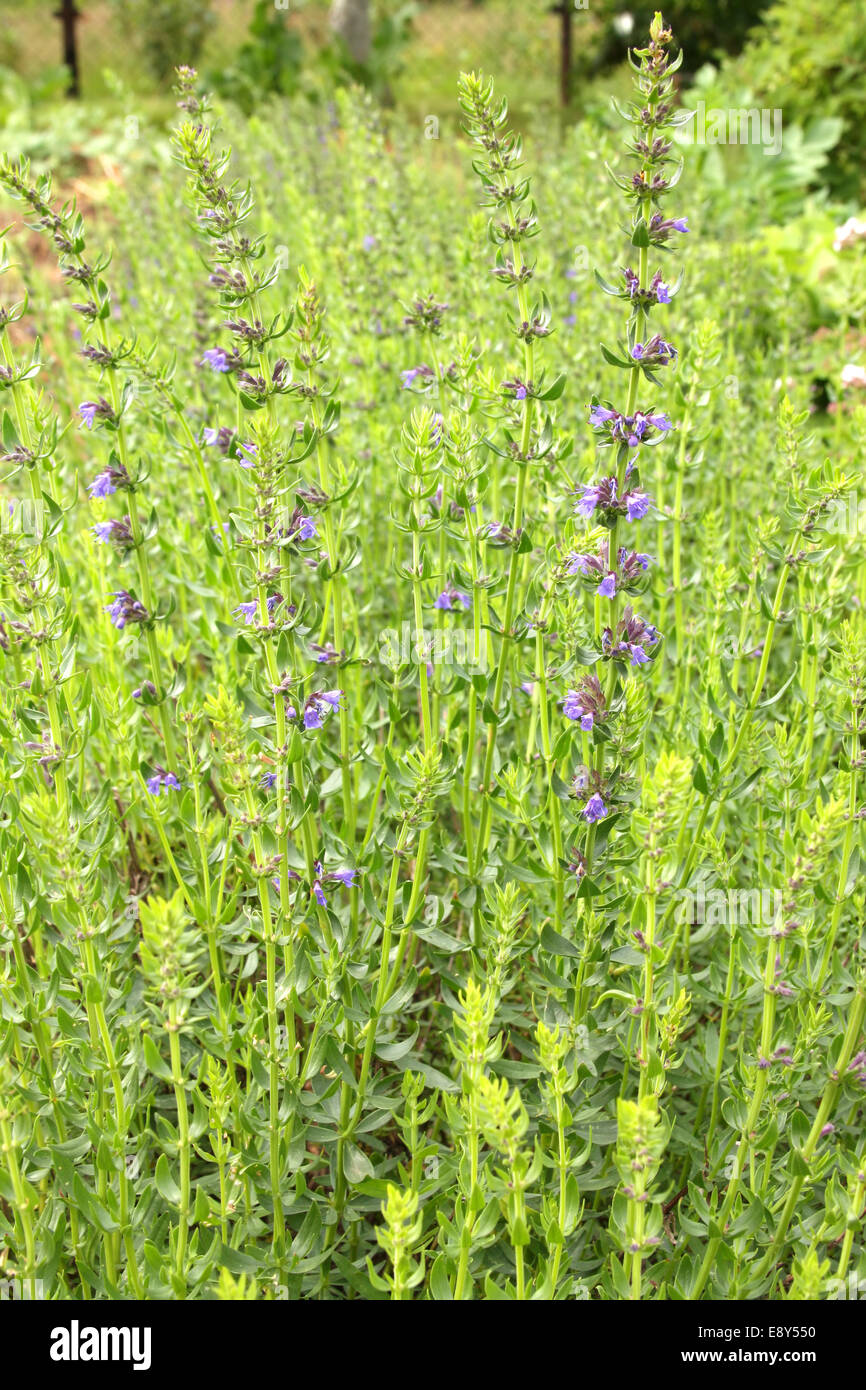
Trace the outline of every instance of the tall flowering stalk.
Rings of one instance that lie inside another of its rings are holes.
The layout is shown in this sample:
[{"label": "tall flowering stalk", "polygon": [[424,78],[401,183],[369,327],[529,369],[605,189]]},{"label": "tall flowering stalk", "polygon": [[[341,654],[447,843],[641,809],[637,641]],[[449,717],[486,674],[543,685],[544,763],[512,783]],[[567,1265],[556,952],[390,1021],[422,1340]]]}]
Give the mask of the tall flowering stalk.
[{"label": "tall flowering stalk", "polygon": [[[479,854],[485,854],[489,843],[497,729],[504,715],[503,700],[519,611],[518,582],[528,542],[524,529],[529,469],[550,446],[544,432],[550,428],[539,416],[538,402],[558,399],[565,380],[560,376],[547,386],[536,366],[536,343],[550,333],[550,311],[546,295],[531,303],[528,286],[534,275],[534,264],[528,261],[523,247],[537,234],[537,217],[528,180],[522,174],[522,139],[507,127],[507,101],[494,99],[493,82],[473,73],[460,76],[460,104],[466,118],[465,128],[479,154],[473,164],[486,196],[485,204],[496,210],[488,222],[490,239],[497,248],[494,273],[501,284],[515,293],[517,308],[513,330],[522,348],[522,372],[503,384],[503,396],[516,407],[518,424],[516,437],[507,432],[504,454],[518,470],[510,530],[505,541],[510,553],[501,619],[498,623],[500,645],[494,680],[484,709],[488,730],[481,775],[482,803],[477,840]],[[551,811],[558,824],[559,811],[555,803]]]},{"label": "tall flowering stalk", "polygon": [[125,340],[114,342],[109,331],[112,298],[103,274],[109,261],[106,255],[89,262],[84,223],[73,202],[57,209],[53,206],[51,176],[32,179],[26,160],[15,165],[7,160],[0,167],[0,180],[15,198],[25,203],[37,217],[36,227],[52,237],[64,277],[83,297],[73,306],[85,325],[84,333],[90,337],[81,352],[109,394],[80,403],[78,411],[82,428],[104,433],[109,443],[106,463],[89,484],[90,497],[101,500],[119,492],[126,502],[127,516],[103,523],[99,539],[114,542],[120,553],[134,552],[140,597],[121,587],[112,594],[114,602],[105,608],[117,630],[136,626],[143,635],[149,663],[150,686],[145,702],[156,706],[169,770],[174,773],[177,763],[176,737],[167,698],[171,693],[163,672],[164,661],[156,635],[156,625],[167,617],[169,607],[158,613],[146,544],[153,527],[148,521],[147,535],[136,498],[147,475],[146,469],[133,463],[126,419],[134,404],[135,391],[125,367],[133,346]]},{"label": "tall flowering stalk", "polygon": [[600,523],[608,538],[598,548],[572,556],[572,573],[585,577],[595,598],[596,646],[588,660],[607,664],[604,678],[589,674],[567,695],[563,713],[596,739],[593,763],[579,772],[575,790],[584,798],[583,816],[588,826],[584,859],[585,872],[591,870],[599,824],[610,814],[613,789],[605,779],[605,741],[623,689],[623,677],[651,664],[660,649],[661,633],[637,614],[629,598],[641,592],[651,557],[635,550],[622,529],[648,515],[651,498],[641,485],[640,468],[648,448],[661,444],[673,427],[669,416],[640,394],[662,384],[658,373],[674,364],[678,350],[651,327],[656,306],[669,304],[676,290],[660,267],[650,272],[650,250],[663,257],[671,237],[688,231],[686,219],[666,217],[660,207],[663,197],[677,184],[682,167],[669,168],[674,162],[667,134],[674,124],[672,75],[682,58],[670,62],[667,52],[672,36],[657,13],[650,28],[650,44],[631,55],[637,96],[623,113],[635,130],[629,147],[638,165],[631,175],[612,176],[632,206],[630,246],[637,250],[638,269],[626,264],[618,287],[597,276],[603,291],[629,306],[624,338],[616,351],[602,347],[606,362],[628,374],[628,384],[623,409],[592,396],[589,419],[604,457],[612,460],[594,481],[584,486],[576,504],[578,516]]},{"label": "tall flowering stalk", "polygon": [[[246,225],[255,207],[252,192],[224,179],[230,167],[230,152],[215,148],[208,98],[196,94],[197,74],[191,68],[178,69],[179,106],[189,117],[174,134],[176,157],[189,175],[188,185],[199,229],[206,238],[211,267],[210,283],[217,293],[232,347],[213,346],[204,351],[201,365],[232,384],[236,395],[238,430],[228,446],[240,470],[252,483],[253,500],[240,543],[254,558],[255,599],[243,595],[234,615],[242,622],[256,626],[263,638],[263,650],[274,713],[276,758],[281,771],[275,776],[278,834],[288,847],[287,765],[292,763],[294,782],[305,809],[300,822],[311,895],[315,884],[318,849],[314,818],[308,813],[300,743],[289,735],[292,718],[308,730],[319,728],[332,708],[341,710],[341,738],[345,741],[342,692],[311,691],[305,701],[290,707],[287,697],[295,686],[294,672],[281,669],[282,658],[298,658],[295,636],[297,608],[293,600],[293,561],[301,547],[317,538],[316,504],[327,502],[321,493],[308,493],[304,505],[291,506],[289,470],[307,458],[334,426],[339,414],[329,402],[312,427],[296,431],[290,449],[283,446],[277,409],[279,397],[290,395],[319,400],[322,393],[311,377],[326,354],[313,295],[298,326],[299,356],[307,381],[293,380],[287,358],[272,359],[272,345],[289,333],[294,315],[277,315],[266,321],[262,295],[277,281],[277,264],[261,269],[266,250],[264,239],[247,236]],[[287,875],[280,882],[281,913],[288,917],[289,900]],[[328,936],[327,918],[318,913],[323,935]],[[217,438],[219,430],[205,431]]]},{"label": "tall flowering stalk", "polygon": [[[329,340],[324,330],[325,306],[316,286],[303,269],[299,272],[300,290],[296,306],[294,334],[297,344],[294,366],[300,375],[299,392],[309,405],[318,471],[318,486],[306,494],[323,523],[327,552],[328,595],[332,612],[333,647],[322,646],[319,660],[337,670],[343,669],[347,657],[346,645],[344,577],[335,507],[351,487],[343,475],[336,479],[341,494],[335,495],[335,480],[329,455],[332,438],[339,424],[340,407],[324,371],[330,351]],[[339,708],[341,778],[345,832],[349,843],[355,840],[356,806],[352,780],[349,713],[346,701],[341,701]]]},{"label": "tall flowering stalk", "polygon": [[[69,753],[63,727],[66,711],[62,706],[62,686],[76,666],[74,645],[69,643],[62,652],[57,648],[71,617],[64,605],[52,538],[60,520],[54,476],[58,438],[57,422],[34,393],[31,386],[41,369],[37,353],[31,361],[18,364],[10,341],[11,326],[22,319],[25,307],[23,303],[0,305],[0,396],[11,396],[12,412],[5,415],[1,457],[10,478],[23,471],[30,496],[29,525],[27,504],[19,505],[21,541],[26,535],[35,542],[30,553],[36,556],[34,565],[14,542],[8,554],[3,556],[5,603],[16,590],[22,610],[12,629],[16,658],[20,646],[31,645],[36,663],[29,688],[44,698],[50,739],[39,749],[41,766],[53,777],[62,815],[69,815],[68,763]],[[0,276],[11,271],[5,241],[0,241]],[[49,511],[53,501],[55,516],[53,523]]]},{"label": "tall flowering stalk", "polygon": [[[35,662],[27,689],[45,702],[49,736],[24,745],[39,756],[40,779],[56,798],[56,806],[42,808],[53,823],[47,837],[57,856],[56,878],[66,891],[84,977],[107,980],[111,966],[100,961],[94,941],[92,906],[98,895],[87,839],[94,809],[84,794],[81,778],[84,733],[67,688],[76,675],[77,651],[68,598],[69,578],[62,552],[62,516],[56,479],[58,424],[32,386],[40,368],[38,353],[25,366],[17,366],[9,340],[10,326],[21,318],[23,306],[0,306],[0,388],[11,396],[13,411],[3,415],[3,458],[11,473],[26,472],[30,497],[10,538],[3,537],[4,604],[21,609],[20,617],[9,621],[16,652],[33,648]],[[130,1219],[130,1187],[125,1164],[130,1114],[100,986],[83,990],[91,1045],[102,1058],[111,1082],[114,1104],[113,1117],[106,1099],[102,1074],[98,1077],[94,1106],[102,1132],[110,1133],[120,1160],[118,1175],[119,1229],[127,1259],[127,1276],[133,1293],[141,1292]],[[20,940],[18,918],[20,908],[10,878],[0,896],[6,929],[10,932],[22,984],[35,1004]],[[41,1025],[34,1034],[53,1108],[58,1142],[67,1142],[67,1129],[59,1094],[59,1081]],[[105,1234],[106,1267],[113,1286],[118,1279],[119,1236]],[[30,933],[38,977],[45,977],[39,924]],[[69,1210],[75,1255],[83,1283],[78,1212]],[[101,1197],[108,1195],[105,1171],[97,1178]],[[10,269],[3,246],[0,271]],[[18,189],[18,175],[9,175]]]}]

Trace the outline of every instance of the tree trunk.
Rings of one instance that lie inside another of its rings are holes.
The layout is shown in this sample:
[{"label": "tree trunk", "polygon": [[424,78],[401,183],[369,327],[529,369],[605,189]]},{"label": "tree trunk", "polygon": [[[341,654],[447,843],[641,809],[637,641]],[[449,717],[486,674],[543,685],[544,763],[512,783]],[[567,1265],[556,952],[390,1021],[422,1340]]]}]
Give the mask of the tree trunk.
[{"label": "tree trunk", "polygon": [[357,64],[366,64],[370,55],[370,25],[369,0],[333,0],[330,17],[331,28],[345,43],[352,58]]}]

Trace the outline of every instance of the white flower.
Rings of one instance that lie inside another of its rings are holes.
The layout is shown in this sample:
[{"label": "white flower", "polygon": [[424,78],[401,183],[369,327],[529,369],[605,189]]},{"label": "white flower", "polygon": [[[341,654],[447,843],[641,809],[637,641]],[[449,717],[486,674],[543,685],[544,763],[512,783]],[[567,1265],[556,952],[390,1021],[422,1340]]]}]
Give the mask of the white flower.
[{"label": "white flower", "polygon": [[866,368],[855,364],[848,364],[842,369],[841,376],[841,383],[843,388],[852,387],[866,387]]},{"label": "white flower", "polygon": [[615,32],[622,37],[626,37],[631,34],[634,28],[634,18],[632,14],[626,11],[619,14],[614,17],[612,23]]},{"label": "white flower", "polygon": [[866,222],[852,216],[842,226],[835,228],[833,247],[834,251],[838,252],[853,245],[859,240],[866,237]]}]

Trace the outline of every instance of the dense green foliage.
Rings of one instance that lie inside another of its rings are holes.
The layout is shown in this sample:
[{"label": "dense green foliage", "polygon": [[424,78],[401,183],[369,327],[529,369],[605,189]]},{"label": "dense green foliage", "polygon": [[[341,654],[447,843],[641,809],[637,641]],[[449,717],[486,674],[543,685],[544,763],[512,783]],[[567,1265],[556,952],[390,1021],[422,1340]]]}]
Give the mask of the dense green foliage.
[{"label": "dense green foliage", "polygon": [[209,33],[216,21],[211,5],[204,0],[115,0],[120,24],[133,39],[152,78],[157,82],[166,82],[180,61],[193,63],[198,61]]},{"label": "dense green foliage", "polygon": [[866,84],[863,79],[866,62],[866,28],[860,0],[841,0],[833,9],[832,22],[806,0],[775,0],[741,57],[733,62],[732,71],[737,80],[784,110],[786,122],[805,124],[811,120],[838,118],[843,124],[843,135],[829,171],[828,183],[837,192],[862,199],[866,193],[864,166],[866,159]]},{"label": "dense green foliage", "polygon": [[[721,55],[740,52],[750,33],[768,9],[770,0],[675,0],[668,8],[667,18],[684,53],[686,72],[693,73],[704,63],[718,60]],[[648,29],[654,10],[653,4],[641,3],[624,6],[620,0],[586,0],[583,7],[594,22],[601,21],[600,32],[594,32],[591,41],[584,43],[578,30],[577,64],[579,69],[595,71],[624,61],[628,45]]]},{"label": "dense green foliage", "polygon": [[[275,100],[245,120],[230,109],[217,132],[187,73],[173,161],[156,133],[100,207],[78,209],[17,160],[1,168],[13,212],[0,286],[3,485],[9,518],[0,533],[0,1275],[21,1297],[566,1299],[833,1298],[864,1287],[863,798],[866,573],[860,509],[866,412],[840,383],[848,334],[862,325],[863,236],[833,252],[833,210],[803,198],[815,162],[774,170],[777,226],[764,227],[742,166],[715,174],[708,152],[683,148],[685,164],[632,148],[622,119],[513,142],[482,79],[463,77],[460,103],[474,143],[406,124],[386,132],[370,99],[341,91],[328,111]],[[606,407],[673,420],[651,447],[601,448]],[[585,506],[588,487],[611,474],[643,502],[628,515]],[[645,163],[666,182],[664,216],[689,219],[689,234],[650,232],[660,196],[630,175]],[[803,218],[827,265],[788,255],[789,218]],[[658,298],[610,296],[632,265],[643,289],[664,271]],[[641,364],[633,349],[658,331],[678,348]],[[618,582],[610,599],[579,557],[596,556]],[[648,127],[662,130],[661,95],[645,70]],[[645,628],[611,653],[632,607]]]}]

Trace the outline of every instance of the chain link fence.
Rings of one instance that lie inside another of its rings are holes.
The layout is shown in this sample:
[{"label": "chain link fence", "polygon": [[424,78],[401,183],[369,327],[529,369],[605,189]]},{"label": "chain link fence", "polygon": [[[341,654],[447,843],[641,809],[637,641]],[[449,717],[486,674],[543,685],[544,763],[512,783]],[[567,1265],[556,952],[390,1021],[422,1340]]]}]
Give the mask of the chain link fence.
[{"label": "chain link fence", "polygon": [[[321,71],[325,82],[334,51],[330,0],[128,0],[0,0],[0,66],[36,87],[53,84],[59,92],[68,85],[84,99],[99,99],[118,84],[141,95],[169,91],[174,64],[189,61],[207,73],[223,73],[251,57],[261,63],[263,84],[280,63],[291,68],[290,79],[301,85]],[[579,38],[579,25],[594,25],[587,0],[457,0],[370,0],[371,50],[367,66],[374,82],[397,104],[418,111],[436,111],[455,104],[455,77],[458,69],[479,68],[496,75],[516,107],[553,108],[567,101],[571,47]]]}]

